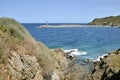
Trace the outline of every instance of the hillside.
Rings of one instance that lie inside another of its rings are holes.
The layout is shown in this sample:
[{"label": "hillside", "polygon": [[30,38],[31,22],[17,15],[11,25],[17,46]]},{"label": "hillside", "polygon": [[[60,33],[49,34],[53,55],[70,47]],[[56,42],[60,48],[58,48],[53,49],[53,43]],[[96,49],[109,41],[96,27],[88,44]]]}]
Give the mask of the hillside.
[{"label": "hillside", "polygon": [[[0,80],[63,80],[67,74],[66,71],[68,72],[68,70],[72,64],[72,59],[70,59],[66,57],[61,49],[51,50],[44,45],[43,43],[35,41],[28,32],[28,31],[23,28],[23,26],[13,19],[7,18],[0,18]],[[67,78],[66,80],[68,80]]]},{"label": "hillside", "polygon": [[[84,67],[78,64],[75,64],[75,58],[68,56],[66,52],[66,55],[61,48],[56,49],[52,50],[50,49],[42,43],[41,42],[37,42],[29,33],[26,29],[16,21],[14,19],[6,18],[0,18],[0,80],[119,80],[120,78],[120,49],[111,53],[99,62],[95,62],[95,64],[93,64],[93,69],[91,74],[86,78],[86,77],[88,74],[87,67]],[[89,61],[87,62],[86,60],[85,64],[89,63]]]},{"label": "hillside", "polygon": [[93,21],[88,24],[90,25],[97,25],[110,26],[120,26],[120,16],[109,16],[111,17],[98,18],[94,19]]}]

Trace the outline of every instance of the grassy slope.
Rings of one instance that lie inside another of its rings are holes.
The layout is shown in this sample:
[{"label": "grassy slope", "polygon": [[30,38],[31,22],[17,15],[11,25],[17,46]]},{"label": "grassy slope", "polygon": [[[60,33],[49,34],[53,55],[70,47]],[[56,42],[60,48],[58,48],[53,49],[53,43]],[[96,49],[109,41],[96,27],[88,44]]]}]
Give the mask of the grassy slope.
[{"label": "grassy slope", "polygon": [[23,25],[21,25],[13,19],[7,18],[0,18],[0,70],[1,70],[3,66],[7,64],[8,60],[6,59],[9,57],[9,53],[12,51],[14,51],[18,53],[18,54],[22,54],[35,55],[41,67],[43,75],[47,73],[49,73],[55,69],[58,69],[59,71],[59,66],[56,60],[52,57],[50,53],[51,53],[51,50],[46,47],[45,45],[40,42],[36,42],[31,36],[22,26]]}]

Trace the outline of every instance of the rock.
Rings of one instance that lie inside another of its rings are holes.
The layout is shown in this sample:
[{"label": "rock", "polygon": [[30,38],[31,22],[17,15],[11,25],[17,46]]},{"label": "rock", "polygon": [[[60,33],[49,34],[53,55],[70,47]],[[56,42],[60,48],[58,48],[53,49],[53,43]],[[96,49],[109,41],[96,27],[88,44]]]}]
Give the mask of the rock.
[{"label": "rock", "polygon": [[66,70],[67,69],[69,64],[67,59],[62,49],[60,48],[57,49],[56,48],[52,54],[56,55],[53,57],[57,60],[60,67],[62,71]]},{"label": "rock", "polygon": [[18,71],[22,71],[23,67],[24,69],[25,67],[22,62],[19,54],[18,55],[15,51],[11,51],[10,54],[11,55],[9,59],[8,60],[8,61],[12,68],[16,69]]},{"label": "rock", "polygon": [[68,58],[70,59],[74,59],[72,58],[76,57],[72,54],[68,54]]},{"label": "rock", "polygon": [[[38,42],[33,38],[32,37],[18,22],[13,19],[7,18],[0,18],[0,80],[64,80],[64,78],[67,74],[69,79],[67,80],[79,80],[80,74],[81,76],[81,71],[80,67],[76,67],[74,66],[75,62],[75,58],[70,59],[66,53],[65,55],[63,51],[61,48],[57,49],[54,51],[51,50],[41,42]],[[73,57],[72,55],[71,57]]]},{"label": "rock", "polygon": [[85,62],[88,63],[92,61],[89,59],[85,59],[84,63]]},{"label": "rock", "polygon": [[82,77],[84,73],[82,69],[83,69],[82,66],[76,64],[76,66],[75,64],[72,68],[71,67],[67,73],[66,72],[65,79],[63,80],[82,80],[81,77]]},{"label": "rock", "polygon": [[120,54],[120,50],[119,48],[116,52],[116,54]]},{"label": "rock", "polygon": [[51,80],[60,80],[60,76],[59,78],[57,71],[55,69],[52,73],[51,78]]},{"label": "rock", "polygon": [[63,55],[64,53],[64,52],[62,48],[58,48],[53,51],[60,53],[60,51]]},{"label": "rock", "polygon": [[14,80],[16,77],[20,80],[21,79],[31,80],[29,79],[37,80],[43,80],[40,67],[38,62],[37,61],[36,57],[35,56],[25,55],[19,55],[19,53],[17,53],[14,51],[13,51],[9,54],[11,54],[9,60],[8,58],[9,66],[9,70],[11,73],[10,74],[12,75],[11,78],[12,79]]},{"label": "rock", "polygon": [[95,62],[94,66],[93,64],[93,69],[91,74],[88,79],[85,80],[119,80],[120,79],[119,75],[120,77],[120,61],[119,63],[120,59],[120,55],[118,54],[120,50],[120,49],[117,50],[111,53],[106,57],[105,57],[98,62]]},{"label": "rock", "polygon": [[41,72],[42,71],[38,70],[34,78],[32,79],[35,80],[43,80],[43,78],[41,74]]},{"label": "rock", "polygon": [[[74,51],[75,50],[73,50],[66,54],[64,54],[63,50],[59,48],[54,51],[52,51],[42,43],[40,42],[35,41],[27,31],[17,22],[13,19],[5,18],[0,18],[0,80],[81,80],[79,79],[83,80],[85,78],[85,74],[87,75],[86,71],[88,71],[88,68],[84,66],[84,67],[79,66],[81,65],[75,65],[75,58],[72,56],[69,57],[68,54]],[[92,73],[90,74],[89,75],[86,80],[120,80],[120,49],[118,49],[118,50],[110,54],[106,57],[105,57],[95,64],[93,68],[94,68]],[[84,61],[88,62],[91,60],[87,59]]]}]

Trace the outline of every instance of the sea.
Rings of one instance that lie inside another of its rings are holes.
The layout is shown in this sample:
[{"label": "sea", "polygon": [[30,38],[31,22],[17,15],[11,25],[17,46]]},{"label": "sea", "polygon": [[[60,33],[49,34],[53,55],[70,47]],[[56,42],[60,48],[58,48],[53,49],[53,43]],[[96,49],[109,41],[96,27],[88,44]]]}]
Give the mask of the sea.
[{"label": "sea", "polygon": [[[87,59],[93,60],[93,61],[97,60],[101,57],[102,57],[107,54],[114,50],[116,50],[120,48],[120,28],[113,27],[95,26],[89,26],[85,24],[82,24],[81,27],[77,27],[75,24],[73,27],[69,27],[70,23],[69,25],[63,24],[67,26],[66,27],[56,28],[58,27],[50,28],[37,28],[40,26],[45,24],[39,23],[22,23],[22,24],[30,33],[35,39],[35,40],[43,42],[45,45],[52,49],[57,48],[62,48],[65,52],[70,51],[71,51],[73,55],[77,58],[77,61],[78,63]],[[56,26],[58,26],[62,24],[51,23],[51,25]]]}]

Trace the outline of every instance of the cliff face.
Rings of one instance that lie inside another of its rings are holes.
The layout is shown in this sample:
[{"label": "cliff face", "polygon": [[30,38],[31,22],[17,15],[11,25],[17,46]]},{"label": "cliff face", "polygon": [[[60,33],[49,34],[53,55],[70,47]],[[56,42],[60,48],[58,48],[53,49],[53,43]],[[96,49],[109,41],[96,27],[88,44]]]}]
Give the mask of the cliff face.
[{"label": "cliff face", "polygon": [[98,62],[95,62],[93,65],[93,70],[91,74],[90,74],[86,80],[120,80],[120,49],[118,49],[118,50],[111,53],[107,56],[106,56]]},{"label": "cliff face", "polygon": [[93,21],[88,24],[90,25],[97,25],[110,26],[120,26],[120,16],[111,16],[109,17],[101,18],[97,18],[93,20]]},{"label": "cliff face", "polygon": [[64,78],[64,74],[65,70],[69,67],[68,59],[64,56],[63,51],[58,50],[54,51],[53,51],[49,49],[43,44],[40,42],[35,41],[27,31],[17,22],[13,19],[5,18],[0,18],[0,80],[63,80]]}]

